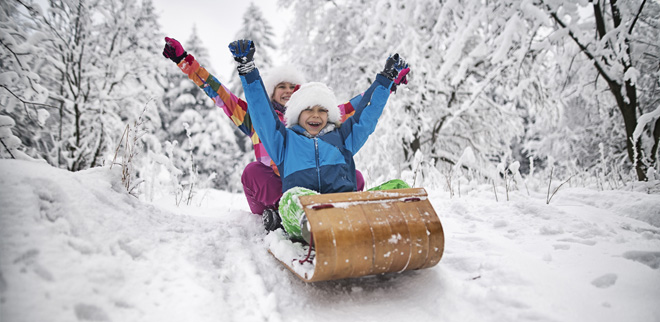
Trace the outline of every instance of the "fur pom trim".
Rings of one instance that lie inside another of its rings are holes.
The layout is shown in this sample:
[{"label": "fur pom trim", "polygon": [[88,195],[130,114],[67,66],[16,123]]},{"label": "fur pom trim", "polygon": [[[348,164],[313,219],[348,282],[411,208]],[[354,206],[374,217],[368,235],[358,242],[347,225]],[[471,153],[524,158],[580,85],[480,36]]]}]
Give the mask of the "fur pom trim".
[{"label": "fur pom trim", "polygon": [[283,65],[277,67],[271,68],[264,72],[265,76],[262,78],[269,98],[271,98],[273,94],[275,88],[279,83],[284,82],[289,82],[295,85],[299,85],[306,82],[305,77],[297,70],[300,69],[292,65]]},{"label": "fur pom trim", "polygon": [[325,84],[317,82],[312,82],[301,85],[299,89],[293,93],[286,105],[285,120],[288,128],[292,127],[298,123],[298,119],[301,112],[306,109],[317,105],[321,106],[328,110],[328,123],[340,124],[341,114],[334,92],[328,87]]}]

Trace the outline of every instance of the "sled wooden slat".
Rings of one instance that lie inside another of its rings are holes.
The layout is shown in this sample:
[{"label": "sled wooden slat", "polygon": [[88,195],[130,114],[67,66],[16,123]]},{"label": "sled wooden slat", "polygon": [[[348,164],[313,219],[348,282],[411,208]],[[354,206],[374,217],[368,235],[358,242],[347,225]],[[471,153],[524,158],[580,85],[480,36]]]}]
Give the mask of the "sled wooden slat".
[{"label": "sled wooden slat", "polygon": [[391,205],[387,212],[388,213],[387,218],[393,233],[388,240],[389,251],[388,251],[387,255],[392,257],[393,261],[389,271],[392,272],[397,272],[404,271],[408,263],[411,254],[409,244],[411,237],[405,220],[402,213],[400,213],[398,207]]},{"label": "sled wooden slat", "polygon": [[388,272],[393,262],[393,257],[389,255],[389,239],[392,235],[392,229],[387,219],[386,211],[383,211],[387,205],[379,204],[375,204],[369,208],[361,204],[362,210],[365,214],[372,234],[373,248],[373,260],[371,272],[373,274],[379,274]]},{"label": "sled wooden slat", "polygon": [[396,190],[342,193],[302,196],[300,200],[307,217],[312,234],[315,249],[314,272],[310,278],[297,275],[306,282],[310,282],[339,279],[432,267],[440,261],[444,248],[444,237],[441,223],[427,198],[427,193],[422,187]]},{"label": "sled wooden slat", "polygon": [[429,238],[429,253],[425,262],[420,268],[428,268],[436,265],[441,259],[442,255],[444,252],[444,234],[442,226],[434,210],[429,205],[429,209],[425,208],[422,210],[424,210],[422,218],[425,223]]},{"label": "sled wooden slat", "polygon": [[371,274],[373,258],[373,238],[371,235],[370,227],[364,213],[360,211],[354,212],[349,211],[349,209],[345,209],[351,227],[353,239],[352,255],[349,260],[352,267],[351,276],[362,276]]},{"label": "sled wooden slat", "polygon": [[[315,263],[314,275],[325,276],[331,275],[335,272],[336,263],[334,259],[336,258],[336,246],[332,243],[324,243],[315,245],[316,256],[314,261]],[[311,226],[310,230],[314,232],[313,238],[326,241],[332,241],[335,239],[332,228],[332,225],[330,221],[325,222],[322,220],[308,223]]]},{"label": "sled wooden slat", "polygon": [[354,233],[350,224],[349,214],[344,209],[334,208],[332,209],[327,209],[325,212],[329,214],[323,221],[330,223],[333,231],[334,239],[332,242],[336,249],[336,257],[332,259],[335,263],[335,270],[332,276],[334,278],[341,278],[341,276],[350,276],[352,272],[352,253],[356,251],[355,246]]}]

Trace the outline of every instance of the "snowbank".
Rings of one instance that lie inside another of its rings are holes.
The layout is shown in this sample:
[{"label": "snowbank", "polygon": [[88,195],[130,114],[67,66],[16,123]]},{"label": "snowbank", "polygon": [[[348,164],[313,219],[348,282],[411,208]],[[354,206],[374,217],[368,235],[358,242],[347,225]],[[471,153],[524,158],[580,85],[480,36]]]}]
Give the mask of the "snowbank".
[{"label": "snowbank", "polygon": [[443,260],[432,269],[356,279],[305,285],[267,252],[259,217],[249,213],[243,195],[210,190],[198,194],[193,206],[176,208],[173,199],[146,204],[124,192],[118,169],[101,168],[72,173],[35,162],[0,159],[0,321],[345,321],[660,321],[660,287],[660,195],[633,191],[597,191],[585,189],[562,189],[547,206],[544,194],[511,193],[509,202],[496,202],[493,193],[485,188],[452,200],[445,191],[429,191],[429,197],[445,227],[446,247]]}]

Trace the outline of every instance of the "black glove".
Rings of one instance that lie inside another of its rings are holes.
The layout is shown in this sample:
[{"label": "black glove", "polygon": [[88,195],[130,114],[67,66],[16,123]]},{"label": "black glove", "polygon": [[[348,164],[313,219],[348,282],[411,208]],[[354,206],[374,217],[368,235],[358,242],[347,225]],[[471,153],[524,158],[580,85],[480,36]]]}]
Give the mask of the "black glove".
[{"label": "black glove", "polygon": [[397,53],[387,59],[386,64],[383,70],[380,74],[384,75],[384,76],[393,81],[397,78],[399,74],[403,69],[408,68],[408,64],[400,57],[398,53]]},{"label": "black glove", "polygon": [[234,58],[239,64],[237,68],[240,75],[245,75],[252,71],[255,67],[253,59],[256,50],[254,42],[251,40],[242,39],[230,43],[229,48]]},{"label": "black glove", "polygon": [[182,59],[188,55],[181,45],[176,39],[165,37],[166,43],[163,52],[163,56],[170,59],[178,65]]}]

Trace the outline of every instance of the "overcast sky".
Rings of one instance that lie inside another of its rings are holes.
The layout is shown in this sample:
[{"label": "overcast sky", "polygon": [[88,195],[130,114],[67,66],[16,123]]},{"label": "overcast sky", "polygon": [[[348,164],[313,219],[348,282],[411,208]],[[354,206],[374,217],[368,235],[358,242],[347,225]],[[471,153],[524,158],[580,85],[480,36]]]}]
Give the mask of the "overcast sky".
[{"label": "overcast sky", "polygon": [[[160,17],[161,30],[168,36],[177,39],[184,45],[192,32],[193,25],[197,26],[198,34],[204,45],[209,51],[211,62],[200,62],[204,65],[211,65],[211,72],[220,77],[221,82],[229,79],[229,75],[235,71],[235,66],[232,61],[228,46],[242,25],[242,19],[250,3],[253,2],[261,9],[262,13],[274,29],[276,45],[280,46],[282,36],[285,29],[286,20],[289,15],[287,11],[277,5],[278,0],[216,0],[212,1],[204,0],[155,0],[154,4]],[[276,57],[272,57],[277,65]]]}]

